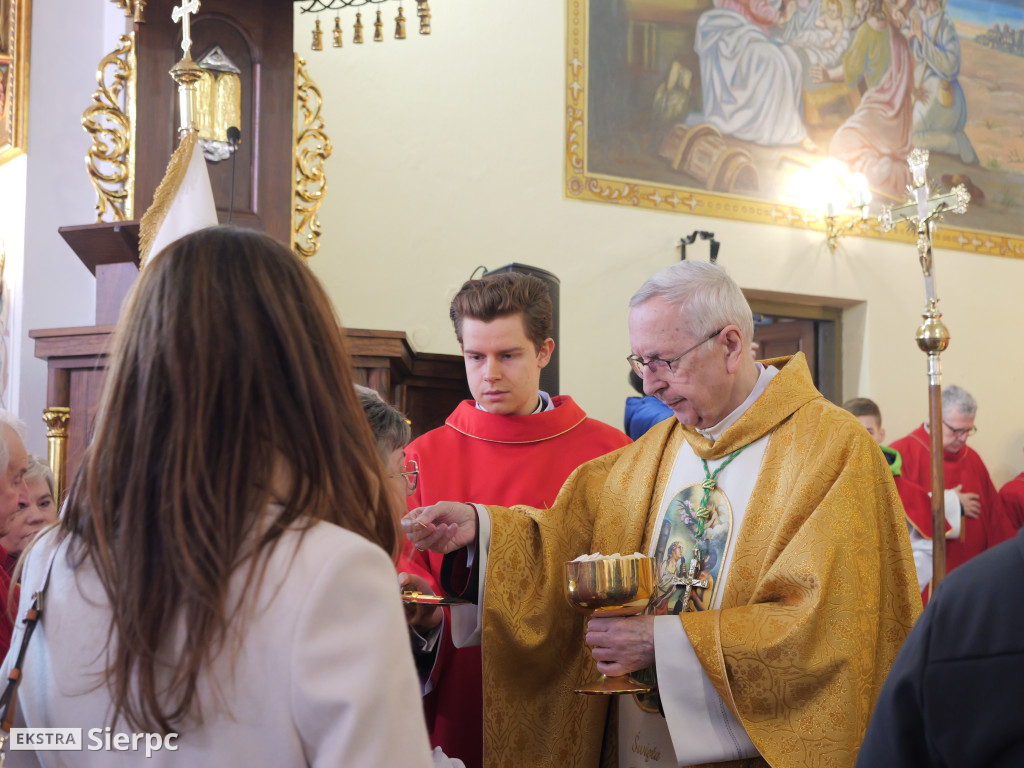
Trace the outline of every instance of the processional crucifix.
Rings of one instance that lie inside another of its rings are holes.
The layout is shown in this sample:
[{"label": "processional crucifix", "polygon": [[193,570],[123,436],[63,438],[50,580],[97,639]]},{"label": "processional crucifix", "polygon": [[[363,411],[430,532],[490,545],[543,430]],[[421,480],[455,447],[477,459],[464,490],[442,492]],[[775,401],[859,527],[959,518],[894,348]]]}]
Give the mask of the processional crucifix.
[{"label": "processional crucifix", "polygon": [[182,39],[181,48],[183,52],[182,58],[171,70],[171,74],[179,88],[180,136],[186,132],[197,130],[194,120],[194,95],[197,91],[196,84],[202,76],[202,70],[192,59],[190,52],[192,42],[191,35],[191,15],[197,14],[200,6],[200,0],[181,0],[181,5],[172,8],[171,16],[174,23],[180,22],[182,26]]},{"label": "processional crucifix", "polygon": [[931,496],[933,561],[932,594],[944,576],[946,568],[943,446],[940,354],[949,346],[950,334],[941,319],[935,285],[932,246],[934,228],[945,212],[965,213],[971,196],[963,185],[959,185],[949,192],[929,198],[929,184],[927,178],[928,151],[916,148],[907,159],[912,172],[911,200],[897,208],[885,207],[879,219],[884,232],[892,231],[895,222],[906,221],[916,229],[918,254],[924,278],[926,305],[923,315],[924,321],[918,329],[915,337],[919,348],[928,355],[929,416],[929,430],[931,446]]},{"label": "processional crucifix", "polygon": [[172,8],[172,21],[175,23],[181,22],[182,26],[182,40],[181,47],[184,55],[190,55],[191,39],[191,31],[190,16],[198,13],[200,0],[182,0],[182,6]]}]

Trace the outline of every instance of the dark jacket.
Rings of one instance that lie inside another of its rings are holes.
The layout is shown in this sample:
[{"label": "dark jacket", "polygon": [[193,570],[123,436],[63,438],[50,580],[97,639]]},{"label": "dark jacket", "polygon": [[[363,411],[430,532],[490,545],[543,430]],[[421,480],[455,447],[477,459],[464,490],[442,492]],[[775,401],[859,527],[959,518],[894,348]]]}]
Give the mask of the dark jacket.
[{"label": "dark jacket", "polygon": [[1020,686],[1024,676],[1024,529],[1018,535],[965,563],[944,579],[904,644],[883,687],[857,761],[858,768],[937,766],[963,768],[1018,768],[1024,765],[1024,716],[1020,703]]}]

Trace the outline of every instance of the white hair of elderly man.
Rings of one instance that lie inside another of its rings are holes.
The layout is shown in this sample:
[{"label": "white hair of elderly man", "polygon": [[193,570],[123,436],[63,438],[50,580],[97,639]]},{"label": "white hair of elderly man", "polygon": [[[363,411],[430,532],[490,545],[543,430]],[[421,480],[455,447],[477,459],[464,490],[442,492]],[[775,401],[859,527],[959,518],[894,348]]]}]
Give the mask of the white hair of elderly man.
[{"label": "white hair of elderly man", "polygon": [[[8,426],[19,436],[24,443],[27,439],[27,428],[24,422],[5,409],[0,408],[0,423]],[[0,471],[6,471],[10,458],[10,454],[6,439],[2,439],[0,443]]]}]

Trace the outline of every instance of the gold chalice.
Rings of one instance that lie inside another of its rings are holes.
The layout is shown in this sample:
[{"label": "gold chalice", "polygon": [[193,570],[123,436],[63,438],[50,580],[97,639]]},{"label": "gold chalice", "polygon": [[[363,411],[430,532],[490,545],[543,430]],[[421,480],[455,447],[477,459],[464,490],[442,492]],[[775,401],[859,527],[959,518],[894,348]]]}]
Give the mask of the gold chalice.
[{"label": "gold chalice", "polygon": [[[655,574],[653,559],[646,557],[628,557],[566,562],[565,567],[565,596],[570,605],[578,611],[595,617],[620,617],[640,614],[647,608],[654,594]],[[575,691],[584,694],[634,694],[651,692],[653,686],[635,680],[630,675],[608,676],[602,674],[598,680]]]}]

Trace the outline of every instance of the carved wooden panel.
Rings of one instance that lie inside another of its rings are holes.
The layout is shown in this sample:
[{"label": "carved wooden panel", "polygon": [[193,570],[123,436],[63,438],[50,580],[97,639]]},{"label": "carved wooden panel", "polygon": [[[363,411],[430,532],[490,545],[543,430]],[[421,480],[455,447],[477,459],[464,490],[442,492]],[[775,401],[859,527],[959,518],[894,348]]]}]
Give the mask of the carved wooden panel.
[{"label": "carved wooden panel", "polygon": [[[347,329],[346,334],[356,382],[375,388],[390,402],[403,411],[410,420],[414,437],[440,425],[461,400],[469,397],[462,356],[419,353],[412,351],[403,332]],[[68,427],[67,464],[64,477],[70,482],[78,468],[91,433],[106,374],[107,359],[113,337],[114,325],[70,328],[31,331],[29,335],[35,340],[35,356],[48,362],[47,406],[70,406],[71,414]]]}]

